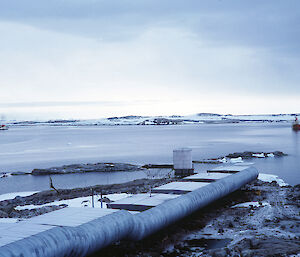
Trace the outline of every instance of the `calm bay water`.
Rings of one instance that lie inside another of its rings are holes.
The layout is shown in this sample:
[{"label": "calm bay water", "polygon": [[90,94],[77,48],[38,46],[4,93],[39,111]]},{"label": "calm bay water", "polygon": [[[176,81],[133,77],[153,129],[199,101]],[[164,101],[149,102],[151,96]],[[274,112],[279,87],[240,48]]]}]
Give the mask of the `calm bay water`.
[{"label": "calm bay water", "polygon": [[[193,160],[223,156],[236,151],[261,151],[268,152],[279,150],[289,154],[289,156],[280,158],[254,159],[255,165],[262,173],[276,174],[292,185],[300,184],[300,133],[293,132],[289,124],[253,124],[208,124],[173,126],[148,126],[82,127],[49,127],[45,126],[31,127],[12,127],[9,131],[0,131],[0,172],[23,171],[30,171],[35,168],[45,168],[67,164],[105,162],[123,162],[140,164],[153,163],[172,163],[172,149],[180,147],[189,147],[193,149]],[[61,175],[52,176],[55,185],[59,188],[68,188],[102,184],[119,183],[148,176],[144,171],[139,172],[97,173]],[[0,179],[0,194],[10,192],[44,190],[49,189],[49,180],[48,176],[38,177],[27,175],[23,176],[14,176]],[[204,171],[207,166],[197,165],[197,171]]]}]

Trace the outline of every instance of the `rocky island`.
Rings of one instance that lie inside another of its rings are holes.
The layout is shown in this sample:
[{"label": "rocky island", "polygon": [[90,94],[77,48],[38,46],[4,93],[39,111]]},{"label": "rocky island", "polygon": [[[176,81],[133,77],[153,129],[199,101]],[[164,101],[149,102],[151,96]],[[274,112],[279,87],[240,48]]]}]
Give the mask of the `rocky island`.
[{"label": "rocky island", "polygon": [[80,173],[93,172],[106,172],[127,171],[135,171],[143,169],[140,166],[131,164],[121,163],[97,163],[93,164],[87,163],[89,164],[79,164],[65,165],[58,167],[53,167],[45,169],[34,169],[31,173],[31,175],[40,175],[61,174]]}]

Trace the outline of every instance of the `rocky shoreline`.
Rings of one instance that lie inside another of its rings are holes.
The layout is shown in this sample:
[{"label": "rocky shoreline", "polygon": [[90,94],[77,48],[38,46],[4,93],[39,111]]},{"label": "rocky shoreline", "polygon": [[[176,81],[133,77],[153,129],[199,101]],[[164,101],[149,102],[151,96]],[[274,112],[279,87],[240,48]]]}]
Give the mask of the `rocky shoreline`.
[{"label": "rocky shoreline", "polygon": [[39,175],[60,174],[82,173],[90,172],[106,172],[127,171],[135,171],[143,169],[140,166],[131,164],[121,163],[97,163],[93,164],[89,163],[87,164],[79,164],[65,165],[58,167],[53,167],[45,169],[34,169],[31,173],[31,175]]},{"label": "rocky shoreline", "polygon": [[[190,216],[139,242],[129,242],[123,241],[110,246],[92,256],[170,256],[287,256],[299,254],[300,236],[300,185],[292,186],[280,186],[274,181],[270,183],[257,180],[224,198],[198,211]],[[40,205],[66,199],[70,199],[92,195],[91,188],[96,195],[102,193],[104,202],[111,201],[104,195],[118,193],[142,193],[149,192],[150,188],[165,184],[176,179],[141,179],[126,183],[73,189],[61,189],[57,192],[52,190],[40,192],[26,197],[18,196],[10,200],[0,201],[0,218],[28,218],[65,207],[67,205],[54,205],[33,209],[16,210],[16,206],[35,205]]]},{"label": "rocky shoreline", "polygon": [[280,151],[269,152],[251,151],[245,151],[243,152],[239,152],[231,153],[225,156],[221,156],[216,158],[212,158],[203,160],[194,160],[193,163],[214,164],[230,163],[243,162],[243,160],[247,160],[248,161],[252,159],[259,158],[278,158],[282,157],[287,156],[287,154]]},{"label": "rocky shoreline", "polygon": [[[147,169],[172,169],[174,165],[170,164],[153,164],[137,165],[125,163],[89,163],[85,164],[77,164],[65,165],[56,167],[52,167],[43,169],[34,169],[30,172],[21,172],[1,173],[0,178],[6,177],[10,175],[32,175],[36,176],[58,174],[88,173],[89,172],[109,172],[132,171],[137,171]],[[216,164],[228,163],[243,162],[243,160],[250,160],[254,158],[279,158],[288,155],[280,151],[268,152],[258,152],[246,151],[244,152],[237,152],[229,154],[225,156],[203,160],[194,160],[193,163]]]},{"label": "rocky shoreline", "polygon": [[85,164],[77,164],[65,165],[56,167],[52,167],[43,169],[34,169],[30,172],[9,172],[0,173],[0,178],[3,178],[12,175],[12,176],[23,175],[30,175],[39,176],[43,175],[62,174],[60,175],[67,174],[81,173],[96,172],[107,172],[134,171],[138,171],[144,169],[141,166],[132,164],[122,163],[89,163]]},{"label": "rocky shoreline", "polygon": [[229,154],[224,157],[229,158],[238,158],[240,157],[244,159],[260,158],[275,157],[281,157],[286,156],[288,155],[280,151],[268,152],[259,152],[245,151],[243,152],[237,152],[230,154]]},{"label": "rocky shoreline", "polygon": [[[37,206],[62,200],[72,199],[82,197],[91,196],[93,190],[93,194],[98,195],[102,193],[104,196],[108,194],[126,193],[131,194],[145,193],[150,191],[151,188],[159,186],[176,180],[177,179],[166,178],[164,179],[140,179],[125,183],[120,184],[100,185],[82,188],[66,189],[49,190],[36,193],[32,195],[24,197],[18,196],[13,199],[5,200],[0,202],[0,218],[28,218],[66,207],[66,205],[52,205],[44,207],[32,209],[18,210],[15,208],[18,206],[33,205]],[[107,201],[111,201],[107,198],[104,198],[104,202]]]}]

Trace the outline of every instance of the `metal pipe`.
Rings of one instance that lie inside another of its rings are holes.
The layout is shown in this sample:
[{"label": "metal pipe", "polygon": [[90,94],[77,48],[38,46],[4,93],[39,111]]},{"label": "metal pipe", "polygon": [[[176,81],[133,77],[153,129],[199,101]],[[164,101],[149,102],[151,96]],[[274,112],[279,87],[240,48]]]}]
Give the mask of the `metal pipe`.
[{"label": "metal pipe", "polygon": [[23,239],[19,240],[7,245],[0,247],[0,257],[40,257],[79,256],[85,256],[126,237],[131,230],[133,225],[133,215],[126,211],[122,210],[114,213],[91,221],[82,225],[75,227],[57,227]]},{"label": "metal pipe", "polygon": [[257,178],[258,174],[257,168],[250,167],[240,172],[224,178],[182,196],[168,201],[155,207],[134,216],[134,227],[129,237],[133,240],[140,240],[169,225],[182,218],[207,205],[218,199],[219,199],[231,193],[240,188],[247,183],[248,183]]}]

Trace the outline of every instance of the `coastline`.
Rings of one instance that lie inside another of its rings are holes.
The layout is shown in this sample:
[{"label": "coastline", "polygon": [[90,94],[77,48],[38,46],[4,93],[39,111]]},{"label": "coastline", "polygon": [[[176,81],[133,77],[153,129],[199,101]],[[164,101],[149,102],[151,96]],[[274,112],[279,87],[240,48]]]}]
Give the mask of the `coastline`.
[{"label": "coastline", "polygon": [[[277,256],[299,254],[300,232],[299,202],[300,192],[300,185],[293,186],[285,185],[276,176],[260,174],[260,178],[228,196],[198,211],[190,216],[139,242],[130,242],[123,241],[110,246],[92,256],[224,256],[228,255],[257,256]],[[10,211],[6,217],[17,219],[28,218],[48,212],[67,207],[65,204],[55,205],[56,201],[91,196],[91,187],[62,190],[58,193],[52,190],[39,192],[32,195],[22,197],[18,196],[11,200],[0,201],[0,214],[4,219],[3,212]],[[146,193],[153,187],[168,183],[175,179],[142,179],[126,183],[92,187],[96,195],[102,191],[104,204],[114,198],[105,196],[123,193],[129,194]],[[37,207],[46,203],[54,204],[45,207],[30,209],[25,208],[33,205]],[[25,206],[18,210],[17,206]],[[261,179],[268,181],[264,183]]]},{"label": "coastline", "polygon": [[[88,163],[72,164],[52,167],[48,168],[38,169],[34,169],[30,172],[2,172],[0,178],[3,178],[8,176],[31,175],[35,176],[72,174],[82,173],[97,172],[107,172],[132,171],[136,171],[152,169],[173,169],[173,164],[146,164],[140,165],[125,163],[100,162],[102,163]],[[192,162],[197,164],[230,164],[241,163],[257,158],[261,159],[264,158],[279,158],[289,155],[280,151],[267,152],[255,151],[245,151],[243,152],[239,152],[231,153],[225,156],[220,156],[215,158],[211,158],[200,160],[193,160]]]},{"label": "coastline", "polygon": [[[55,210],[67,207],[65,204],[61,205],[55,205],[55,202],[65,200],[91,196],[93,191],[94,195],[98,195],[102,193],[104,197],[104,202],[111,200],[104,196],[110,194],[119,194],[124,193],[129,194],[148,193],[152,187],[156,187],[176,180],[177,179],[166,178],[162,179],[138,179],[130,182],[118,184],[101,185],[89,187],[69,189],[58,189],[57,192],[54,190],[41,191],[28,196],[17,196],[12,199],[0,201],[0,218],[28,218],[46,213]],[[52,203],[54,204],[45,207],[29,209],[23,208],[19,209],[15,207],[31,205],[37,206]]]},{"label": "coastline", "polygon": [[[300,241],[300,219],[299,215],[300,203],[300,185],[290,186],[276,175],[260,174],[257,180],[245,186],[239,190],[219,200],[161,231],[139,242],[133,242],[121,241],[106,248],[91,256],[188,256],[277,256],[298,254]],[[93,193],[97,208],[106,208],[106,204],[132,194],[150,193],[152,188],[174,181],[180,178],[165,178],[155,179],[150,176],[146,179],[139,179],[125,183],[83,187],[71,189],[62,189],[34,192],[30,195],[16,196],[10,199],[0,201],[0,222],[16,222],[46,213],[65,208],[72,207],[72,203],[79,205],[75,207],[90,208]],[[271,158],[285,156],[282,152],[257,153],[253,152],[232,153],[224,157],[208,159],[210,161],[232,165],[241,159],[262,158]],[[77,164],[51,168],[50,171],[63,170],[63,175],[66,168],[77,168]],[[103,167],[116,168],[119,163],[104,163]],[[99,164],[83,164],[84,168],[95,167]],[[141,169],[142,167],[128,164],[132,167]],[[171,169],[167,164],[166,168]]]}]

